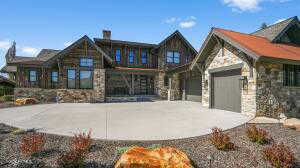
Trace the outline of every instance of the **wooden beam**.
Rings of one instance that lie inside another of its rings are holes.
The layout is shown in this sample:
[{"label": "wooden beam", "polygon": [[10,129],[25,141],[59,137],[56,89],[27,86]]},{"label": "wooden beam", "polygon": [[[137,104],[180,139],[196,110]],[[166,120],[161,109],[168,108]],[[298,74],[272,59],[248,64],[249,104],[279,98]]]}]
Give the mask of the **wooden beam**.
[{"label": "wooden beam", "polygon": [[132,93],[131,88],[131,87],[128,81],[124,75],[125,74],[121,74],[122,77],[126,84],[129,89],[129,92]]}]

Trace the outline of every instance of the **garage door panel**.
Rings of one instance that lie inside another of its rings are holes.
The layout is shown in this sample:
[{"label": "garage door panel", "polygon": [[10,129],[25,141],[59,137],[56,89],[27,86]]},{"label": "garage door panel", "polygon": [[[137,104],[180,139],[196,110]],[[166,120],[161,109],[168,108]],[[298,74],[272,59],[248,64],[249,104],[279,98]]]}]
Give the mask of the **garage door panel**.
[{"label": "garage door panel", "polygon": [[202,80],[201,76],[199,77],[194,77],[187,80],[186,81],[186,99],[189,101],[194,101],[201,102],[202,92]]},{"label": "garage door panel", "polygon": [[238,112],[242,111],[241,110],[241,101],[240,80],[239,80],[241,76],[241,69],[235,69],[237,70],[233,70],[220,72],[213,74],[213,104],[214,108],[231,111]]}]

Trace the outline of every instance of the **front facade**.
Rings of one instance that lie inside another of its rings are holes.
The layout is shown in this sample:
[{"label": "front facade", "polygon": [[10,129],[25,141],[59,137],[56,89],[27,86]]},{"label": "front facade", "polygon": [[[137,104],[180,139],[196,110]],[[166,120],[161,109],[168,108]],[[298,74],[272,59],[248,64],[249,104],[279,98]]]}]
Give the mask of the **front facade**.
[{"label": "front facade", "polygon": [[26,57],[16,56],[16,45],[14,44],[8,51],[6,55],[6,65],[1,72],[7,72],[12,80],[16,80],[15,98],[28,97],[33,97],[43,102],[103,102],[119,97],[150,96],[159,96],[160,98],[174,100],[181,99],[185,89],[181,88],[180,76],[172,72],[181,67],[187,67],[198,53],[195,50],[179,31],[174,32],[159,44],[152,44],[115,40],[111,40],[111,31],[103,31],[103,38],[96,38],[92,41],[89,37],[85,36],[63,50],[44,49],[35,57]]},{"label": "front facade", "polygon": [[198,55],[191,65],[191,68],[198,68],[202,73],[202,102],[203,106],[236,112],[240,112],[247,115],[264,116],[278,118],[285,116],[290,117],[300,117],[300,48],[300,24],[297,17],[294,17],[251,34],[247,34],[235,32],[228,30],[213,28],[203,45]]}]

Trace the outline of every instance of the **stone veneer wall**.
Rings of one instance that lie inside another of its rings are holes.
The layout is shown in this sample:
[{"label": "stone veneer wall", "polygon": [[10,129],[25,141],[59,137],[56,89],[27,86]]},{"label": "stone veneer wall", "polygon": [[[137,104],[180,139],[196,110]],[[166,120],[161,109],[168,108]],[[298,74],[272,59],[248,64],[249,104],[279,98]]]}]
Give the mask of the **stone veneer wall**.
[{"label": "stone veneer wall", "polygon": [[181,76],[177,73],[178,74],[173,74],[172,78],[171,87],[171,91],[170,95],[171,93],[170,97],[171,95],[170,99],[173,100],[180,100],[181,98],[180,84],[180,80],[179,76]]},{"label": "stone veneer wall", "polygon": [[222,49],[221,45],[216,45],[212,52],[209,56],[206,62],[206,67],[207,67],[204,74],[202,74],[202,103],[204,107],[208,107],[210,106],[209,101],[211,95],[210,94],[210,85],[211,85],[209,70],[212,69],[236,64],[243,63],[242,74],[242,76],[247,76],[248,80],[248,87],[243,89],[242,88],[241,95],[241,112],[245,114],[251,115],[255,115],[256,111],[256,96],[255,75],[255,71],[254,69],[253,77],[250,77],[250,74],[248,65],[244,62],[242,58],[239,57],[237,51],[230,45],[226,43],[225,44],[225,45]]},{"label": "stone veneer wall", "polygon": [[14,91],[15,99],[22,98],[34,98],[38,100],[38,101],[43,103],[50,102],[56,102],[56,99],[57,93],[55,89],[50,89],[32,88],[15,88]]},{"label": "stone veneer wall", "polygon": [[85,103],[92,102],[93,98],[94,90],[90,90],[76,89],[57,89],[57,95],[59,104],[60,103]]},{"label": "stone veneer wall", "polygon": [[275,63],[258,62],[256,65],[257,73],[258,73],[257,78],[257,116],[264,116],[276,118],[279,118],[280,114],[283,113],[288,117],[295,117],[300,118],[300,87],[287,87],[283,86],[283,64]]},{"label": "stone veneer wall", "polygon": [[94,84],[93,82],[94,89],[53,89],[31,88],[15,88],[15,98],[35,98],[41,102],[55,102],[57,101],[61,103],[87,103],[91,102],[94,103],[98,103],[105,102],[105,69],[95,69],[94,72]]},{"label": "stone veneer wall", "polygon": [[94,72],[94,99],[93,101],[98,103],[105,102],[105,97],[106,95],[105,90],[106,88],[105,89],[106,82],[105,84],[106,80],[106,70],[104,69],[95,69]]},{"label": "stone veneer wall", "polygon": [[164,72],[159,72],[158,75],[155,76],[155,84],[154,82],[155,88],[155,94],[164,99],[167,99],[168,95],[168,87],[164,86],[164,82],[165,74]]}]

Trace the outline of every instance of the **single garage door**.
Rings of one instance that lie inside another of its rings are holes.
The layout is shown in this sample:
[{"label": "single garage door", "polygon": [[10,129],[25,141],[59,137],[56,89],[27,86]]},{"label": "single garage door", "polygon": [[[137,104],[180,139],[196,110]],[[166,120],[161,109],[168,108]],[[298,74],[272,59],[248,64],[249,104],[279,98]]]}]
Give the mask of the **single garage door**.
[{"label": "single garage door", "polygon": [[199,76],[195,76],[190,78],[186,80],[186,98],[188,101],[192,101],[201,102],[202,92],[201,93],[202,89],[202,78],[200,74]]},{"label": "single garage door", "polygon": [[233,69],[235,70],[230,70],[219,72],[213,73],[212,75],[213,79],[213,92],[212,90],[213,95],[212,104],[214,108],[236,112],[241,112],[241,92],[240,87],[241,69]]}]

